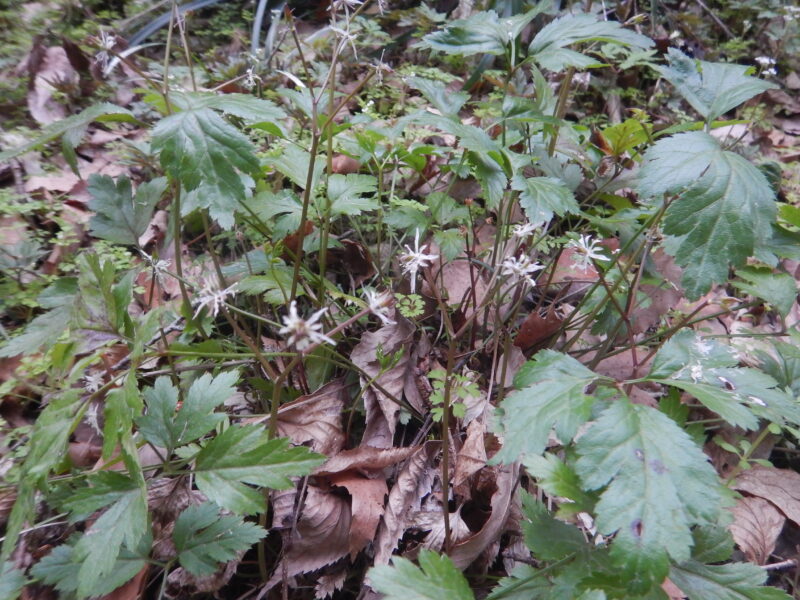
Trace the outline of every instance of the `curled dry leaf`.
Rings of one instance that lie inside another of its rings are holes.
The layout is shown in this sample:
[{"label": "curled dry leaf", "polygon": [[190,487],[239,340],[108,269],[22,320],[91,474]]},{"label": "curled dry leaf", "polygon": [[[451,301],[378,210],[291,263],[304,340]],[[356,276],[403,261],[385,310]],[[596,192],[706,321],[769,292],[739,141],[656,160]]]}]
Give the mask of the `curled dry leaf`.
[{"label": "curled dry leaf", "polygon": [[466,483],[468,478],[486,465],[487,458],[484,438],[485,426],[481,420],[473,420],[467,428],[467,436],[462,447],[458,452],[455,459],[455,472],[453,480],[453,486],[457,494],[465,498],[470,499],[469,487]]},{"label": "curled dry leaf", "polygon": [[406,459],[419,450],[420,446],[393,448],[376,448],[369,446],[360,446],[356,448],[342,451],[329,459],[314,471],[314,475],[329,475],[336,474],[351,470],[368,475],[375,475],[380,473],[383,469]]},{"label": "curled dry leaf", "polygon": [[290,438],[295,445],[309,444],[312,450],[332,457],[340,451],[344,444],[344,437],[341,416],[348,398],[347,390],[343,378],[339,378],[323,386],[311,394],[302,396],[280,407],[278,414],[278,431],[280,436]]},{"label": "curled dry leaf", "polygon": [[739,475],[733,487],[738,490],[767,500],[781,510],[784,515],[800,526],[800,473],[790,470],[759,466],[755,466]]},{"label": "curled dry leaf", "polygon": [[738,500],[736,504],[731,510],[734,520],[729,527],[735,541],[745,554],[748,560],[760,565],[766,564],[775,547],[777,539],[783,528],[786,519],[772,503],[760,497],[747,497]]},{"label": "curled dry leaf", "polygon": [[428,441],[411,456],[398,475],[396,483],[391,490],[375,541],[375,565],[388,564],[390,558],[404,532],[409,525],[412,515],[421,509],[422,498],[430,493],[435,475],[433,468],[434,462],[441,449],[441,441]]},{"label": "curled dry leaf", "polygon": [[[402,398],[407,378],[413,376],[413,364],[410,357],[410,351],[415,329],[413,325],[401,317],[395,324],[387,325],[374,332],[368,332],[363,335],[361,341],[352,351],[351,360],[371,378],[377,378],[375,382],[396,399]],[[399,405],[376,387],[370,386],[363,394],[366,413],[366,425],[362,440],[362,445],[387,448],[392,446],[394,434],[400,409]],[[381,367],[377,358],[379,349],[384,356],[392,355],[399,350],[403,351],[401,358],[390,370],[381,373]]]},{"label": "curled dry leaf", "polygon": [[346,488],[351,497],[351,520],[349,536],[349,552],[351,560],[374,538],[381,517],[384,511],[385,496],[389,492],[385,478],[370,479],[351,472],[346,472],[330,477],[334,486]]},{"label": "curled dry leaf", "polygon": [[27,96],[27,103],[31,116],[43,126],[65,118],[67,114],[65,104],[59,102],[54,99],[54,95],[59,91],[69,90],[77,86],[79,78],[77,73],[70,63],[67,54],[63,47],[51,47],[41,49],[41,59],[37,61],[30,61],[29,66],[31,80]]}]

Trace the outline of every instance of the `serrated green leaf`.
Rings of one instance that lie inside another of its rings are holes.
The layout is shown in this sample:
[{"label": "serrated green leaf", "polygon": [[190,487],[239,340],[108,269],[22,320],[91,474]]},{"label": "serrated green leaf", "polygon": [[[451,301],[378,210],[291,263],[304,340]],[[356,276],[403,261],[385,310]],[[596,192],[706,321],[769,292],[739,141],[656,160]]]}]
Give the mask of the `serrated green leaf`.
[{"label": "serrated green leaf", "polygon": [[705,339],[691,329],[686,328],[675,333],[662,347],[654,357],[649,376],[658,378],[679,377],[693,365],[701,365],[705,368],[723,368],[736,366],[738,362],[734,349],[711,338]]},{"label": "serrated green leaf", "polygon": [[442,230],[434,232],[434,241],[438,246],[442,256],[446,261],[450,261],[457,257],[464,251],[466,241],[463,233],[459,229],[453,228]]},{"label": "serrated green leaf", "polygon": [[385,600],[441,600],[445,598],[449,600],[473,600],[474,596],[465,577],[449,558],[427,549],[421,549],[418,560],[421,567],[415,566],[410,560],[397,556],[393,557],[391,566],[383,565],[372,568],[367,575],[370,586],[384,595]]},{"label": "serrated green leaf", "polygon": [[694,544],[692,551],[692,559],[702,563],[714,563],[727,561],[731,558],[734,548],[734,542],[732,536],[728,527],[717,524],[695,528],[692,533]]},{"label": "serrated green leaf", "polygon": [[366,197],[364,195],[374,195],[377,189],[377,180],[373,175],[353,174],[342,175],[334,174],[327,179],[327,194],[331,204],[330,208],[332,216],[341,215],[355,216],[364,212],[378,209],[379,205],[374,196]]},{"label": "serrated green leaf", "polygon": [[[280,156],[271,156],[265,159],[266,164],[271,166],[287,177],[299,188],[305,190],[307,183],[307,177],[311,159],[311,154],[293,144],[286,146]],[[314,170],[311,183],[312,190],[315,188],[325,167],[325,162],[324,158],[317,157],[314,164]]]},{"label": "serrated green leaf", "polygon": [[680,237],[680,245],[675,253],[676,262],[685,269],[682,281],[688,297],[696,298],[708,291],[713,283],[727,280],[729,266],[742,267],[749,256],[772,236],[772,224],[776,217],[776,209],[771,188],[762,173],[752,164],[737,154],[724,150],[713,137],[703,132],[689,132],[661,139],[647,151],[640,173],[639,190],[643,196],[660,198],[665,195],[677,196],[667,208],[663,228],[666,235]]},{"label": "serrated green leaf", "polygon": [[127,476],[113,471],[101,471],[90,478],[87,487],[80,488],[62,503],[63,509],[69,511],[73,522],[83,520],[99,509],[104,508],[115,502],[122,500],[125,496],[139,489],[139,483]]},{"label": "serrated green leaf", "polygon": [[235,385],[239,374],[235,371],[227,371],[213,378],[208,372],[193,382],[177,415],[178,390],[172,384],[168,377],[161,377],[156,380],[154,387],[145,389],[144,394],[148,410],[147,414],[135,420],[143,436],[149,441],[157,446],[167,448],[169,453],[177,447],[196,440],[210,431],[225,419],[225,415],[214,413],[214,409],[221,404],[235,392]]},{"label": "serrated green leaf", "polygon": [[224,228],[232,228],[234,221],[233,213],[246,197],[246,190],[239,172],[254,175],[259,172],[259,163],[254,153],[254,147],[246,137],[209,108],[182,111],[164,118],[155,125],[152,134],[152,149],[159,153],[162,166],[172,177],[180,181],[188,192],[194,192],[200,200],[199,206],[208,208],[211,216]]},{"label": "serrated green leaf", "polygon": [[209,108],[217,110],[240,118],[248,125],[259,123],[270,122],[277,125],[280,121],[286,118],[285,112],[279,107],[269,100],[258,98],[252,95],[239,93],[227,94],[199,93],[170,93],[170,99],[171,103],[182,110]]},{"label": "serrated green leaf", "polygon": [[689,559],[692,542],[691,526],[716,519],[722,500],[721,488],[714,470],[701,450],[681,428],[659,411],[643,405],[633,405],[625,398],[612,404],[577,442],[578,460],[575,466],[587,490],[605,488],[596,507],[596,521],[599,531],[606,535],[616,534],[611,548],[611,557],[629,583],[632,592],[643,593],[663,580],[667,573],[670,559],[681,561]]},{"label": "serrated green leaf", "polygon": [[511,179],[511,188],[520,192],[519,202],[529,220],[533,223],[550,221],[554,215],[562,216],[569,213],[577,214],[580,210],[577,202],[572,192],[557,179],[549,177],[538,177],[526,178],[518,174]]},{"label": "serrated green leaf", "polygon": [[762,586],[767,577],[767,572],[755,565],[748,563],[733,563],[721,565],[708,565],[692,560],[671,567],[669,575],[670,579],[688,596],[689,600],[789,600],[790,596],[784,592],[775,588]]},{"label": "serrated green leaf", "polygon": [[444,82],[418,77],[409,77],[406,81],[407,85],[414,89],[419,90],[423,95],[442,115],[450,117],[457,116],[459,111],[470,97],[469,93],[461,91],[451,91]]},{"label": "serrated green leaf", "polygon": [[197,455],[195,469],[197,486],[210,500],[237,514],[250,514],[264,511],[266,507],[263,493],[244,484],[251,484],[276,489],[284,489],[292,486],[289,477],[306,475],[324,461],[324,457],[314,453],[303,447],[290,447],[289,440],[282,438],[269,440],[262,426],[231,426],[207,444]]},{"label": "serrated green leaf", "polygon": [[132,193],[130,180],[125,176],[120,176],[115,183],[111,176],[94,174],[88,180],[88,191],[92,197],[89,204],[90,209],[95,212],[90,222],[91,234],[99,238],[126,245],[138,245],[138,240],[148,227],[154,209],[166,189],[167,183],[166,178],[157,178],[140,185],[134,198]]},{"label": "serrated green leaf", "polygon": [[67,330],[72,318],[72,306],[65,305],[42,314],[38,316],[25,326],[23,332],[10,339],[0,350],[0,357],[9,357],[34,353],[46,344],[51,344],[60,337],[63,332]]},{"label": "serrated green leaf", "polygon": [[521,30],[536,14],[535,10],[514,18],[500,19],[495,11],[478,12],[465,19],[459,19],[447,24],[443,29],[424,36],[419,46],[448,54],[466,56],[477,54],[485,54],[502,55],[505,51],[507,45],[514,40]]},{"label": "serrated green leaf", "polygon": [[24,571],[16,568],[12,562],[4,562],[0,571],[0,599],[5,600],[16,600],[19,596],[23,588],[27,582]]},{"label": "serrated green leaf", "polygon": [[522,462],[529,474],[536,478],[536,484],[550,495],[568,499],[572,502],[562,503],[559,508],[559,514],[575,514],[581,512],[592,512],[594,505],[594,498],[582,489],[580,479],[572,466],[564,462],[553,454],[547,453],[543,455],[529,455],[524,457]]},{"label": "serrated green leaf", "polygon": [[796,301],[798,292],[795,278],[786,273],[776,273],[769,269],[746,267],[737,270],[737,275],[745,281],[732,281],[733,286],[744,292],[765,300],[774,306],[782,316],[786,317]]},{"label": "serrated green leaf", "polygon": [[689,57],[676,48],[670,47],[667,56],[669,66],[657,67],[661,76],[672,83],[685,99],[708,121],[712,121],[754,96],[770,89],[777,89],[776,85],[747,75],[750,67],[729,63],[715,63],[703,61]]},{"label": "serrated green leaf", "polygon": [[575,360],[567,355],[550,350],[543,350],[521,368],[515,377],[514,384],[518,391],[508,396],[497,409],[497,430],[503,437],[503,448],[493,457],[492,462],[515,462],[523,455],[533,456],[541,454],[547,445],[550,433],[553,429],[562,443],[570,442],[580,426],[589,419],[594,399],[584,393],[585,387],[600,377]]},{"label": "serrated green leaf", "polygon": [[[113,121],[121,121],[135,123],[139,122],[129,110],[109,103],[101,103],[89,107],[78,114],[53,123],[44,128],[39,136],[20,147],[0,153],[0,162],[4,162],[37,148],[59,137],[72,131],[83,132],[90,123],[96,121],[108,122]],[[75,144],[75,135],[71,139]]]},{"label": "serrated green leaf", "polygon": [[137,486],[122,494],[93,524],[77,543],[74,550],[74,560],[81,563],[77,575],[77,592],[79,597],[87,597],[94,594],[98,584],[113,573],[122,547],[133,551],[148,532],[148,517],[146,491],[142,485]]},{"label": "serrated green leaf", "polygon": [[522,523],[522,528],[526,545],[538,559],[546,561],[557,561],[587,549],[586,541],[583,534],[577,527],[554,518],[543,504],[528,494],[524,494],[522,498],[522,511],[525,519]]},{"label": "serrated green leaf", "polygon": [[[75,574],[81,568],[83,560],[75,550],[73,537],[69,543],[60,545],[55,548],[32,567],[31,574],[38,580],[48,585],[54,586],[57,590],[65,594],[75,594],[78,590],[78,581]],[[96,582],[94,588],[86,595],[94,597],[108,594],[131,579],[146,566],[152,540],[149,535],[145,535],[141,542],[135,551],[123,550],[115,561],[110,573],[104,578]]]},{"label": "serrated green leaf", "polygon": [[285,266],[277,266],[270,269],[268,273],[264,275],[258,275],[247,277],[239,282],[237,288],[241,293],[248,294],[263,294],[263,298],[268,302],[272,304],[286,304],[290,293],[293,271],[291,267]]},{"label": "serrated green leaf", "polygon": [[615,21],[603,21],[592,15],[580,13],[559,17],[541,29],[530,43],[529,52],[535,62],[546,69],[557,71],[569,66],[580,68],[603,65],[603,63],[579,53],[565,48],[571,44],[597,41],[635,47],[643,49],[652,46],[653,42],[649,38],[627,29]]},{"label": "serrated green leaf", "polygon": [[180,564],[195,576],[212,575],[221,563],[234,559],[238,553],[246,550],[265,536],[267,532],[262,528],[252,523],[247,523],[232,515],[220,515],[218,507],[210,502],[189,506],[177,518],[172,535]]},{"label": "serrated green leaf", "polygon": [[536,600],[547,597],[548,593],[552,589],[552,585],[546,577],[542,575],[540,570],[526,564],[518,564],[507,577],[502,577],[487,597],[487,600]]}]

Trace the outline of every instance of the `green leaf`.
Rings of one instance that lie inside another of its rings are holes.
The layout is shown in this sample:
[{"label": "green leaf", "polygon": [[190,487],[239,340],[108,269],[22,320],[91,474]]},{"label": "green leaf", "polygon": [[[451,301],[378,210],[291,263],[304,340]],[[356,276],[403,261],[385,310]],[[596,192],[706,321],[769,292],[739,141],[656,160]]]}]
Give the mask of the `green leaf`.
[{"label": "green leaf", "polygon": [[444,29],[425,35],[418,46],[454,55],[467,56],[477,54],[486,54],[501,55],[505,53],[507,45],[513,41],[527,24],[540,12],[546,7],[542,6],[521,15],[500,19],[495,11],[478,12],[465,19],[458,19],[446,25]]},{"label": "green leaf", "polygon": [[284,489],[292,486],[289,477],[307,475],[325,459],[303,447],[290,447],[289,440],[282,438],[269,440],[262,426],[231,426],[207,444],[197,456],[195,469],[197,486],[210,500],[237,514],[250,514],[264,511],[266,507],[263,493],[246,485],[251,484],[276,489]]},{"label": "green leaf", "polygon": [[109,471],[103,471],[96,474],[89,479],[88,486],[79,489],[62,503],[62,507],[71,513],[71,520],[75,522],[83,520],[96,511],[122,499],[132,492],[138,491],[140,483],[120,473]]},{"label": "green leaf", "polygon": [[180,181],[188,192],[195,191],[202,207],[208,208],[211,216],[224,228],[232,228],[234,221],[233,213],[246,198],[246,190],[238,170],[247,174],[256,175],[259,171],[259,163],[254,153],[254,148],[247,138],[208,107],[183,111],[169,116],[158,122],[152,130],[152,149],[159,153],[162,166],[174,178]]},{"label": "green leaf", "polygon": [[51,344],[60,337],[63,332],[67,330],[70,323],[73,311],[71,306],[65,305],[42,314],[38,316],[25,326],[24,331],[7,342],[0,350],[0,357],[10,357],[22,354],[25,355],[34,353],[46,344]]},{"label": "green leaf", "polygon": [[434,232],[434,241],[438,246],[443,258],[447,261],[453,260],[464,251],[466,242],[465,237],[461,230],[456,228],[451,228]]},{"label": "green leaf", "polygon": [[794,277],[786,273],[776,273],[769,269],[750,267],[746,267],[737,270],[737,275],[745,281],[731,281],[735,287],[744,292],[765,300],[774,306],[782,316],[786,317],[796,301],[798,291]]},{"label": "green leaf", "polygon": [[519,202],[529,220],[533,223],[550,221],[554,214],[561,216],[570,213],[575,214],[579,213],[579,207],[572,192],[557,179],[549,177],[538,177],[526,178],[519,174],[512,177],[511,184],[512,189],[520,192]]},{"label": "green leaf", "polygon": [[[266,164],[271,166],[290,179],[299,188],[305,190],[307,183],[307,176],[310,165],[311,158],[311,154],[293,144],[291,144],[285,147],[281,155],[276,157],[272,156],[265,159]],[[311,185],[312,190],[315,188],[325,167],[325,162],[324,158],[317,157],[314,164],[314,168]]]},{"label": "green leaf", "polygon": [[717,524],[695,528],[692,533],[694,541],[694,546],[692,550],[692,559],[704,563],[712,563],[728,561],[732,556],[734,548],[734,542],[732,536],[728,527]]},{"label": "green leaf", "polygon": [[466,579],[448,557],[427,549],[421,549],[418,560],[421,567],[415,566],[411,561],[397,556],[393,557],[391,566],[383,565],[372,568],[367,575],[370,586],[382,594],[385,600],[441,600],[445,598],[449,600],[473,600],[474,596]]},{"label": "green leaf", "polygon": [[522,528],[526,544],[537,558],[546,561],[557,561],[587,549],[587,544],[583,534],[577,527],[554,518],[543,504],[525,492],[522,498],[522,511],[525,519],[522,523]]},{"label": "green leaf", "polygon": [[279,107],[269,100],[261,99],[249,94],[234,93],[230,94],[196,93],[170,93],[170,101],[182,110],[209,108],[241,118],[247,125],[269,122],[277,125],[280,121],[286,118],[286,113]]},{"label": "green leaf", "polygon": [[722,499],[721,488],[714,470],[703,453],[683,430],[661,412],[643,405],[633,405],[625,398],[612,404],[577,442],[578,460],[575,466],[587,490],[605,488],[596,507],[596,521],[599,531],[605,535],[616,534],[611,549],[611,558],[628,582],[632,592],[643,593],[663,580],[668,571],[670,558],[677,561],[688,560],[692,544],[691,527],[715,519],[719,512]]},{"label": "green leaf", "polygon": [[589,419],[594,399],[584,393],[585,388],[599,377],[576,360],[566,355],[550,350],[543,350],[536,354],[535,358],[524,365],[516,375],[514,385],[518,390],[505,399],[497,410],[497,431],[503,438],[503,446],[491,462],[515,462],[524,454],[531,456],[541,454],[547,445],[550,433],[553,428],[560,441],[565,444],[572,440],[579,426]]},{"label": "green leaf", "polygon": [[555,454],[547,453],[543,455],[531,455],[525,456],[522,462],[530,475],[536,478],[536,484],[550,495],[568,499],[572,502],[562,503],[559,507],[559,514],[576,514],[580,512],[593,512],[595,501],[593,497],[582,489],[580,479],[572,466],[562,461]]},{"label": "green leaf", "polygon": [[790,596],[780,590],[770,587],[761,587],[767,577],[767,572],[758,566],[748,563],[733,563],[721,565],[708,565],[693,560],[677,565],[673,565],[669,574],[670,579],[688,596],[689,600],[789,600]]},{"label": "green leaf", "polygon": [[[37,148],[55,139],[60,136],[71,132],[82,133],[91,122],[98,121],[102,122],[121,121],[133,123],[138,122],[129,110],[109,103],[101,103],[89,107],[77,114],[51,124],[44,128],[39,136],[20,147],[0,153],[0,162],[4,162]],[[76,138],[81,136],[73,134],[71,137],[74,148]]]},{"label": "green leaf", "polygon": [[192,574],[200,576],[213,574],[221,563],[234,559],[239,552],[243,552],[268,534],[264,529],[252,523],[243,522],[240,518],[232,515],[221,516],[218,507],[210,502],[189,506],[177,518],[172,535],[179,562]]},{"label": "green leaf", "polygon": [[118,556],[123,547],[133,551],[148,532],[148,517],[146,493],[143,486],[137,485],[119,497],[94,523],[76,544],[74,558],[81,563],[77,576],[77,594],[82,597],[93,595],[97,585],[114,572]]},{"label": "green leaf", "polygon": [[568,66],[579,68],[604,65],[603,63],[577,52],[565,49],[565,47],[576,43],[591,42],[595,41],[618,44],[642,49],[652,46],[653,42],[648,38],[625,28],[617,21],[603,21],[592,15],[580,13],[559,17],[541,29],[530,43],[529,51],[534,61],[544,68],[557,72]]},{"label": "green leaf", "polygon": [[405,82],[413,89],[419,90],[428,101],[443,115],[449,117],[456,117],[463,106],[470,98],[470,94],[462,91],[451,91],[444,82],[418,77],[409,77]]},{"label": "green leaf", "polygon": [[[78,590],[78,582],[76,574],[82,566],[83,560],[72,544],[76,538],[72,537],[70,543],[59,545],[32,567],[31,574],[40,581],[55,588],[64,594],[75,594]],[[113,567],[107,576],[97,581],[92,589],[82,597],[90,596],[94,597],[108,594],[130,580],[146,566],[152,540],[149,535],[145,535],[134,552],[123,549],[115,561]]]},{"label": "green leaf", "polygon": [[526,564],[518,564],[507,577],[502,577],[486,599],[488,600],[537,600],[541,598],[549,598],[548,594],[552,589],[552,585],[545,575],[538,569]]},{"label": "green leaf", "polygon": [[[141,414],[144,406],[141,399],[136,379],[128,377],[123,386],[109,390],[106,396],[104,405],[103,442],[102,456],[104,460],[109,460],[122,440],[130,437],[134,419]],[[150,311],[149,316],[157,311]]]},{"label": "green leaf", "polygon": [[167,187],[166,178],[157,178],[140,185],[134,198],[132,193],[130,180],[125,176],[120,176],[115,183],[111,176],[94,174],[89,177],[88,190],[92,197],[89,206],[95,213],[90,222],[91,233],[96,237],[125,245],[138,245],[138,239],[147,229],[154,209]]},{"label": "green leaf", "polygon": [[4,562],[0,571],[0,597],[4,600],[16,600],[19,596],[23,588],[27,582],[24,571],[16,568],[12,562]]},{"label": "green leaf", "polygon": [[681,95],[708,121],[712,121],[754,96],[770,89],[777,89],[776,85],[747,75],[751,67],[728,63],[715,63],[703,61],[689,57],[676,48],[669,48],[667,58],[670,65],[657,68],[661,76],[673,84]]},{"label": "green leaf", "polygon": [[180,410],[176,412],[179,393],[168,377],[161,377],[156,380],[154,387],[144,389],[148,413],[135,420],[143,436],[154,445],[166,448],[169,454],[177,447],[196,440],[210,431],[226,418],[223,413],[213,413],[214,409],[235,393],[235,385],[239,374],[235,371],[228,371],[214,377],[207,373],[194,381],[187,393]]},{"label": "green leaf", "polygon": [[684,268],[682,282],[689,298],[697,298],[708,291],[712,284],[727,280],[729,266],[740,267],[756,248],[766,242],[773,236],[771,226],[776,217],[776,209],[771,188],[759,169],[737,154],[724,150],[713,137],[703,132],[689,132],[661,139],[647,151],[640,173],[639,192],[646,197],[676,196],[667,209],[662,227],[667,235],[681,238],[675,256],[676,262]]},{"label": "green leaf", "polygon": [[363,212],[379,209],[379,204],[374,197],[364,198],[365,194],[374,195],[377,189],[377,180],[373,175],[351,174],[344,175],[334,174],[327,179],[327,190],[332,215],[343,215],[356,216]]}]

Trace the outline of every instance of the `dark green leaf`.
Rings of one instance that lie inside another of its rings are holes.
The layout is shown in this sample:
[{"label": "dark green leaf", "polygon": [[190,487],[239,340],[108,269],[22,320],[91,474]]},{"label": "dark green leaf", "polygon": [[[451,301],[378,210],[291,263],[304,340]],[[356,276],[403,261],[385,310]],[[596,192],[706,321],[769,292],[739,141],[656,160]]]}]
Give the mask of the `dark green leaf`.
[{"label": "dark green leaf", "polygon": [[[264,161],[287,177],[298,187],[304,190],[307,184],[307,176],[311,160],[311,154],[293,144],[284,147],[283,153],[278,157],[270,156]],[[314,164],[314,169],[311,188],[315,188],[325,167],[325,162],[324,158],[317,157]]]},{"label": "dark green leaf", "polygon": [[64,134],[74,130],[83,132],[91,122],[96,121],[108,122],[112,121],[137,122],[130,111],[121,107],[107,103],[101,103],[87,108],[80,113],[51,124],[44,128],[39,136],[20,147],[0,153],[0,163],[9,160],[41,146]]},{"label": "dark green leaf", "polygon": [[633,405],[626,398],[612,404],[576,443],[580,457],[575,466],[587,490],[595,490],[606,486],[596,507],[598,531],[606,535],[616,534],[611,548],[611,558],[629,583],[631,591],[643,593],[663,580],[667,573],[670,559],[681,561],[689,559],[692,542],[691,526],[717,519],[722,499],[721,488],[714,470],[703,453],[683,430],[661,412],[643,405]]},{"label": "dark green leaf", "polygon": [[407,79],[407,84],[411,87],[420,91],[427,100],[443,115],[449,117],[456,117],[459,111],[470,97],[469,93],[461,91],[453,91],[449,89],[445,83],[419,77],[411,77]]},{"label": "dark green leaf", "polygon": [[93,236],[121,244],[138,245],[138,240],[148,227],[153,211],[165,190],[167,183],[165,178],[157,178],[140,185],[134,198],[132,194],[130,180],[125,176],[120,176],[116,183],[110,176],[94,174],[89,178],[88,190],[92,197],[89,206],[96,214],[91,218],[90,226]]},{"label": "dark green leaf", "polygon": [[60,337],[63,332],[67,330],[72,316],[72,306],[65,305],[42,314],[38,316],[25,326],[24,331],[7,342],[0,350],[0,357],[9,357],[24,354],[30,354],[36,352],[45,344],[51,344]]},{"label": "dark green leaf", "polygon": [[71,518],[74,522],[83,520],[96,511],[122,499],[132,492],[138,491],[139,486],[138,482],[120,473],[109,471],[103,471],[96,474],[89,479],[88,486],[79,489],[62,504],[63,508],[71,513]]},{"label": "dark green leaf", "polygon": [[276,124],[287,117],[285,112],[269,100],[261,99],[249,94],[234,93],[230,94],[195,93],[184,93],[176,94],[170,93],[170,101],[182,110],[210,108],[241,118],[248,125],[259,123],[270,122]]},{"label": "dark green leaf", "polygon": [[211,441],[201,450],[196,459],[196,482],[198,487],[210,500],[227,509],[238,514],[248,514],[263,512],[266,508],[263,493],[246,485],[251,484],[276,489],[285,489],[292,485],[289,477],[307,475],[315,467],[324,462],[324,457],[314,453],[303,447],[290,447],[288,440],[283,438],[269,440],[262,426],[232,426]]},{"label": "dark green leaf", "polygon": [[[452,260],[464,252],[466,241],[464,235],[460,229],[452,228],[434,232],[434,240],[439,247],[442,256],[447,262]],[[456,299],[457,302],[462,299]]]},{"label": "dark green leaf", "polygon": [[740,267],[754,252],[755,248],[771,238],[776,209],[771,188],[762,173],[752,164],[737,154],[723,150],[713,137],[703,132],[691,132],[660,139],[646,154],[640,174],[639,191],[643,196],[660,198],[665,195],[677,196],[667,208],[663,229],[667,235],[680,237],[680,244],[675,254],[676,262],[684,268],[683,283],[689,298],[696,298],[709,290],[712,284],[727,280],[729,266]]},{"label": "dark green leaf", "polygon": [[16,600],[19,596],[23,588],[27,582],[24,571],[16,568],[12,562],[4,562],[0,571],[0,597],[4,600]]},{"label": "dark green leaf", "polygon": [[562,503],[559,508],[559,514],[575,514],[579,512],[592,512],[594,505],[595,499],[582,489],[580,479],[572,466],[564,462],[553,454],[547,453],[543,455],[529,455],[524,457],[523,464],[530,475],[536,478],[536,484],[550,495],[569,499],[571,502]]},{"label": "dark green leaf", "polygon": [[522,523],[522,527],[526,544],[537,558],[546,561],[557,561],[587,549],[587,544],[583,534],[577,527],[554,518],[543,504],[528,494],[524,494],[522,511],[525,519]]},{"label": "dark green leaf", "polygon": [[198,576],[209,575],[216,571],[220,563],[235,559],[238,553],[246,550],[266,535],[266,530],[254,524],[243,522],[241,518],[231,515],[220,516],[218,507],[210,502],[197,505],[191,505],[182,512],[176,521],[173,533],[173,538],[180,563],[191,573]]},{"label": "dark green leaf", "polygon": [[493,457],[493,462],[515,462],[523,455],[533,456],[541,454],[547,445],[550,433],[553,429],[561,442],[565,444],[572,440],[579,426],[589,419],[594,399],[584,393],[586,387],[599,377],[576,360],[566,355],[550,350],[543,350],[521,368],[515,378],[514,385],[518,390],[505,399],[497,410],[497,420],[498,432],[503,436],[503,448]]},{"label": "dark green leaf", "polygon": [[712,563],[728,561],[732,556],[734,548],[734,541],[728,528],[717,524],[694,528],[692,533],[694,541],[694,546],[692,550],[692,559],[704,563]]},{"label": "dark green leaf", "polygon": [[511,181],[512,189],[520,192],[519,202],[529,220],[533,223],[550,221],[554,214],[561,216],[570,213],[575,214],[579,213],[579,207],[572,192],[558,180],[550,177],[538,177],[526,178],[518,174],[513,177]]},{"label": "dark green leaf", "polygon": [[669,574],[670,579],[688,596],[689,600],[787,600],[791,599],[785,592],[771,587],[761,587],[767,577],[767,572],[758,566],[748,563],[733,563],[721,565],[708,565],[693,560],[677,565],[673,565]]},{"label": "dark green leaf", "polygon": [[747,75],[750,67],[729,63],[715,63],[703,61],[689,57],[676,48],[670,47],[667,56],[670,65],[657,68],[663,77],[671,82],[686,100],[708,121],[712,121],[754,96],[767,90],[778,88],[773,84]]},{"label": "dark green leaf", "polygon": [[259,164],[250,141],[211,109],[203,108],[183,111],[164,118],[155,125],[152,134],[152,148],[159,153],[163,168],[174,178],[180,181],[188,192],[195,191],[202,207],[208,208],[212,217],[224,228],[231,228],[234,222],[233,213],[246,198],[246,190],[239,172],[254,175],[259,172]]},{"label": "dark green leaf", "polygon": [[[331,214],[355,216],[365,211],[375,210],[380,207],[374,196],[377,189],[377,180],[373,175],[351,174],[344,175],[335,174],[328,177],[327,188],[328,197],[331,203]],[[371,197],[363,197],[368,194]]]},{"label": "dark green leaf", "polygon": [[397,556],[393,557],[391,566],[383,565],[372,568],[367,575],[370,586],[384,595],[385,600],[473,600],[474,596],[466,579],[447,556],[438,554],[428,549],[421,549],[418,560],[421,567],[415,566],[411,561]]}]

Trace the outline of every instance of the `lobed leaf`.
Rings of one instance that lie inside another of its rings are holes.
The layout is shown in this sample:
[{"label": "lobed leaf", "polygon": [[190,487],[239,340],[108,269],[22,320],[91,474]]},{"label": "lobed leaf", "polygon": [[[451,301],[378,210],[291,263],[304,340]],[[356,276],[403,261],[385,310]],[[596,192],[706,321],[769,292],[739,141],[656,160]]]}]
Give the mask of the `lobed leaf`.
[{"label": "lobed leaf", "polygon": [[147,229],[155,207],[166,189],[167,183],[166,178],[156,178],[139,186],[134,197],[132,193],[130,180],[123,175],[115,182],[110,176],[94,174],[88,180],[88,191],[92,197],[89,204],[90,209],[95,212],[90,222],[90,230],[95,237],[126,245],[138,245],[139,238]]},{"label": "lobed leaf", "polygon": [[787,600],[791,597],[784,592],[774,587],[761,587],[767,577],[767,572],[761,568],[750,563],[732,563],[721,565],[706,565],[691,559],[679,565],[673,565],[670,570],[669,577],[691,600]]},{"label": "lobed leaf", "polygon": [[562,216],[566,214],[577,214],[580,210],[577,202],[572,192],[557,179],[550,177],[536,177],[526,178],[519,174],[512,177],[511,184],[512,189],[520,192],[519,202],[529,220],[533,223],[550,221],[554,215]]},{"label": "lobed leaf", "polygon": [[367,575],[370,586],[385,596],[385,600],[440,600],[444,598],[451,600],[473,600],[474,596],[465,577],[447,556],[438,554],[428,549],[421,549],[418,560],[421,567],[415,566],[411,561],[397,556],[393,557],[391,566],[383,565],[372,568]]}]

